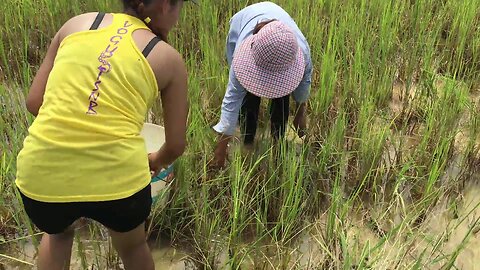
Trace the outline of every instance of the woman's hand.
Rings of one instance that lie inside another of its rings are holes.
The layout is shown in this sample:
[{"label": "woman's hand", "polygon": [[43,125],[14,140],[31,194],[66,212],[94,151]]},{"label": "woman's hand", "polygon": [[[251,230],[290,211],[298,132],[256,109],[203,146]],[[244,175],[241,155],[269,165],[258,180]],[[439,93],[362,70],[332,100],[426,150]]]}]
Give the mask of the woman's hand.
[{"label": "woman's hand", "polygon": [[158,175],[161,171],[167,167],[168,165],[162,163],[159,156],[160,156],[159,152],[153,152],[155,153],[150,153],[148,156],[150,172],[151,172],[151,177],[153,178]]},{"label": "woman's hand", "polygon": [[307,126],[307,122],[305,114],[306,110],[306,106],[305,103],[301,103],[303,104],[298,105],[297,112],[293,123],[296,131],[300,138],[301,138],[304,136],[305,136]]},{"label": "woman's hand", "polygon": [[217,147],[214,152],[214,157],[211,163],[211,165],[213,168],[217,168],[219,169],[224,168],[226,163],[227,157],[227,149],[223,149],[222,147]]},{"label": "woman's hand", "polygon": [[231,139],[231,136],[224,135],[220,135],[219,139],[214,151],[214,157],[209,163],[209,167],[213,168],[214,169],[221,169],[225,167],[227,159],[228,153],[228,145]]}]

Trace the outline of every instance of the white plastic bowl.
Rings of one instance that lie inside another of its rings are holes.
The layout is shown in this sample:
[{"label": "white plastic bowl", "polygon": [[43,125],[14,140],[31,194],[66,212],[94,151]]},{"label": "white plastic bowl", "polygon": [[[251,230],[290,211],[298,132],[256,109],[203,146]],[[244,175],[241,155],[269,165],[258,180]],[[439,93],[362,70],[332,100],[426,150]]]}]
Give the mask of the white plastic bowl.
[{"label": "white plastic bowl", "polygon": [[[173,168],[173,163],[167,169],[163,170],[156,176],[152,178],[151,183],[151,192],[153,201],[155,202],[160,199],[162,200],[165,205],[167,197],[167,192],[171,183],[174,179]],[[159,150],[165,141],[165,135],[164,128],[161,126],[145,122],[140,134],[144,139],[147,153],[153,153]]]}]

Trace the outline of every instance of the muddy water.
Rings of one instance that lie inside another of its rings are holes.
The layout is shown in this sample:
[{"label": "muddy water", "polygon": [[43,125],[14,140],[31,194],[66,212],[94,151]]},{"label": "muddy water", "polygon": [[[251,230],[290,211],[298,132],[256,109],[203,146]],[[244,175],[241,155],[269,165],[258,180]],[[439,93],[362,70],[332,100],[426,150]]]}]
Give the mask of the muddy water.
[{"label": "muddy water", "polygon": [[[441,249],[443,253],[450,254],[454,252],[464,243],[463,249],[460,252],[455,264],[458,269],[480,269],[480,187],[477,185],[472,185],[467,188],[463,199],[463,203],[457,207],[456,213],[452,213],[452,211],[446,203],[434,210],[427,221],[426,231],[426,235],[431,236],[435,236],[444,235],[444,241]],[[419,241],[418,246],[420,248],[432,249],[427,238],[422,241]],[[438,265],[432,265],[432,269],[440,269],[440,264]]]},{"label": "muddy water", "polygon": [[[403,227],[385,242],[364,217],[351,215],[342,227],[347,244],[346,250],[353,266],[360,261],[362,252],[366,250],[373,250],[369,257],[372,269],[410,269],[416,262],[418,258],[424,258],[420,269],[440,269],[458,249],[458,256],[454,262],[454,269],[471,270],[480,269],[480,187],[479,183],[480,176],[476,175],[471,179],[471,183],[465,187],[463,194],[454,200],[441,199],[437,206],[430,211],[419,228]],[[323,237],[326,226],[325,217],[320,219],[301,235],[297,241],[289,247],[278,247],[274,243],[259,248],[257,254],[247,254],[242,269],[279,269],[283,259],[278,257],[279,251],[289,255],[288,269],[318,269],[324,262],[346,252],[327,245]],[[79,230],[80,241],[74,244],[71,269],[123,269],[120,262],[114,260],[114,252],[109,248],[106,232],[96,230],[93,238],[88,227]],[[191,246],[175,247],[168,241],[162,240],[150,243],[156,269],[189,270],[200,269],[194,262]],[[36,251],[31,241],[17,241],[6,250],[0,244],[0,270],[22,270],[33,269]],[[389,217],[377,218],[380,223],[392,225],[381,228],[386,234],[402,222],[402,213],[393,211],[394,215]],[[221,250],[219,254],[217,269],[230,269],[227,264],[229,258],[227,250]],[[454,160],[443,177],[457,177],[460,172],[458,165],[459,160]],[[85,255],[83,263],[78,252],[80,248]],[[380,207],[382,212],[386,207]],[[339,267],[343,264],[337,261]],[[373,249],[378,244],[379,248]]]},{"label": "muddy water", "polygon": [[[108,241],[104,240],[99,240],[100,236],[95,237],[96,241],[90,241],[91,237],[87,236],[89,233],[84,231],[79,233],[82,239],[80,248],[79,242],[75,241],[72,252],[72,259],[70,269],[76,270],[77,269],[101,270],[106,269],[123,269],[122,264],[118,260],[114,259],[113,252],[109,247]],[[176,248],[166,241],[150,241],[150,245],[155,263],[156,269],[177,270],[187,270],[196,269],[190,258],[186,252]],[[31,240],[27,241],[19,241],[13,245],[4,250],[0,250],[0,270],[24,270],[35,269],[33,265],[36,259],[37,251]],[[79,256],[80,249],[83,256]]]},{"label": "muddy water", "polygon": [[[424,263],[420,269],[441,269],[455,251],[460,247],[455,263],[456,269],[473,270],[480,268],[480,187],[477,183],[467,186],[463,195],[456,202],[441,200],[437,206],[429,212],[422,225],[416,229],[402,226],[394,236],[383,242],[381,236],[369,226],[367,221],[362,217],[352,215],[343,226],[347,243],[347,251],[353,266],[360,260],[362,252],[366,247],[372,251],[370,255],[372,269],[410,269],[418,258],[422,257]],[[304,232],[291,247],[281,247],[282,251],[290,257],[289,269],[317,269],[326,259],[330,259],[345,251],[335,250],[335,247],[328,249],[323,237],[325,230],[326,218],[320,218],[309,230]],[[109,247],[106,237],[102,232],[96,232],[94,237],[88,236],[89,232],[81,232],[80,235],[85,264],[78,255],[79,245],[77,241],[74,247],[71,269],[123,269],[120,262],[114,260],[114,253]],[[159,241],[150,244],[157,269],[188,270],[200,269],[193,262],[193,254],[188,251],[189,247],[174,247],[167,241]],[[19,270],[34,269],[32,265],[35,260],[36,250],[30,240],[26,242],[18,241],[7,250],[0,250],[0,270]],[[259,248],[258,254],[250,254],[245,257],[245,262],[242,269],[278,269],[282,259],[277,257],[279,253],[279,247],[273,243]],[[228,253],[224,250],[219,252],[217,269],[227,269]],[[386,222],[401,223],[401,215],[393,218],[385,218]],[[373,250],[376,244],[380,244],[378,249]],[[385,228],[386,233],[390,230]],[[104,264],[108,261],[109,265]]]},{"label": "muddy water", "polygon": [[[460,248],[458,256],[454,262],[454,269],[462,269],[469,270],[480,269],[480,185],[471,185],[466,190],[462,199],[455,208],[445,200],[440,202],[427,216],[425,221],[417,231],[409,231],[413,228],[399,228],[400,232],[396,236],[386,241],[379,250],[370,255],[375,259],[374,269],[410,269],[417,259],[423,257],[421,269],[442,269],[455,251]],[[360,256],[361,248],[368,244],[371,248],[381,242],[381,238],[361,220],[353,221],[347,235],[350,240],[351,253]],[[396,268],[392,268],[400,258],[404,258]]]}]

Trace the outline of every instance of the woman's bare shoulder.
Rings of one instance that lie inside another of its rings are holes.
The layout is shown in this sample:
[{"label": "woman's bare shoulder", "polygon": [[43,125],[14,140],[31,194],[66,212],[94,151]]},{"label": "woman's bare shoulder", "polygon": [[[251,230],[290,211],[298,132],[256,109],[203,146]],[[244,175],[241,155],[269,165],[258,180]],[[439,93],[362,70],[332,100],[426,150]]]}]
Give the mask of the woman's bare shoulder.
[{"label": "woman's bare shoulder", "polygon": [[164,42],[159,42],[152,51],[149,57],[149,61],[155,74],[160,89],[164,88],[170,81],[176,77],[181,76],[186,72],[185,62],[182,56],[175,48],[168,44]]},{"label": "woman's bare shoulder", "polygon": [[[60,38],[62,39],[67,36],[73,33],[90,29],[91,26],[98,14],[98,12],[89,12],[87,13],[80,14],[71,18],[63,24],[59,31]],[[112,19],[112,14],[106,14],[99,28],[99,29],[111,23]]]}]

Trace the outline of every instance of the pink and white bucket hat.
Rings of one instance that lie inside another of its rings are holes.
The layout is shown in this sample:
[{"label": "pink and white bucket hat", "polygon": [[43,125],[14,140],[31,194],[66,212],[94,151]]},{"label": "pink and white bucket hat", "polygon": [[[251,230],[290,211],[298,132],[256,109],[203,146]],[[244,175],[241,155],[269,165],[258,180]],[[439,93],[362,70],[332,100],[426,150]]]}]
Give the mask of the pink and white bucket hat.
[{"label": "pink and white bucket hat", "polygon": [[249,92],[257,96],[270,99],[279,98],[290,94],[298,87],[304,75],[305,67],[305,61],[303,53],[298,44],[296,36],[290,28],[283,23],[278,21],[274,21],[263,27],[258,33],[247,38],[234,53],[232,65],[237,79],[244,88]]}]

